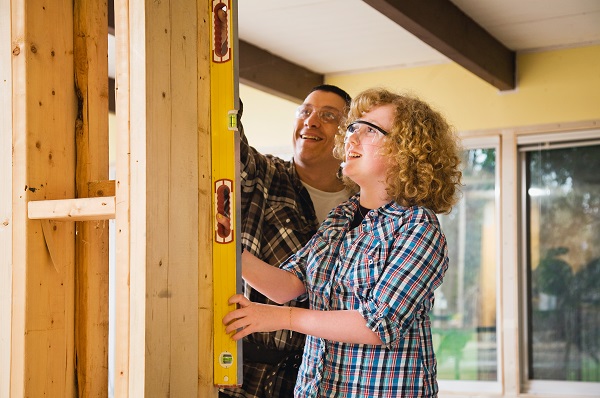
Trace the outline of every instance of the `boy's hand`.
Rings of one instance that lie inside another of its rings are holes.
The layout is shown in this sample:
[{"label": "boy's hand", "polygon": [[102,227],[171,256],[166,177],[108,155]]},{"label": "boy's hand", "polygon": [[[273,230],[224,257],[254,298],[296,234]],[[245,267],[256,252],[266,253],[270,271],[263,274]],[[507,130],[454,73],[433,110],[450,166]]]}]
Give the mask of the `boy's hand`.
[{"label": "boy's hand", "polygon": [[236,294],[230,298],[229,303],[238,305],[238,309],[231,311],[223,318],[223,322],[226,326],[226,333],[236,332],[232,337],[235,341],[255,332],[268,332],[283,329],[288,325],[288,317],[289,307],[261,304],[252,302],[241,294]]}]

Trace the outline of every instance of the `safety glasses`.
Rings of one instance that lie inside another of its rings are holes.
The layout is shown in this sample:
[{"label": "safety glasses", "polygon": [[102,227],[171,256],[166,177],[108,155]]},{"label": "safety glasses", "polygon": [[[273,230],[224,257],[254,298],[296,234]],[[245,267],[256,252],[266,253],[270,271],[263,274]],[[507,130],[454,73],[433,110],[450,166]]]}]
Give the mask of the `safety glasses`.
[{"label": "safety glasses", "polygon": [[356,140],[362,143],[373,144],[377,143],[386,136],[390,134],[380,127],[372,123],[362,120],[356,120],[350,124],[347,128],[344,139],[344,143],[348,143],[352,139]]},{"label": "safety glasses", "polygon": [[315,112],[322,123],[329,123],[338,124],[342,117],[341,113],[329,108],[316,108],[312,106],[306,105],[302,105],[296,109],[295,117],[301,120],[304,120],[311,116]]}]

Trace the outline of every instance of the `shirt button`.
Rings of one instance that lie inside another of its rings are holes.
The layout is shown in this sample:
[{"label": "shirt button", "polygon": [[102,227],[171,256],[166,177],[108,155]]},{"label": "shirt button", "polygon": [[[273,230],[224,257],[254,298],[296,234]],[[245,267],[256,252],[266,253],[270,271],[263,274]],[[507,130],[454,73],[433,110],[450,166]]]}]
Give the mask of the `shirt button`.
[{"label": "shirt button", "polygon": [[290,221],[289,217],[287,220],[286,218],[286,223],[289,223]]}]

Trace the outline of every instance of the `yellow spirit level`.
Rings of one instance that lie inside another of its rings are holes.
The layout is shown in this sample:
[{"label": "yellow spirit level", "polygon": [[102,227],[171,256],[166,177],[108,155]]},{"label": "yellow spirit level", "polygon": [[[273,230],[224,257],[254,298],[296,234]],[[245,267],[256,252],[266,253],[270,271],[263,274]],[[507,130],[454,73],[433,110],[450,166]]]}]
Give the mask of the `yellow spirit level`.
[{"label": "yellow spirit level", "polygon": [[[241,293],[240,231],[238,221],[240,217],[238,204],[240,200],[238,179],[239,173],[239,133],[237,127],[238,90],[237,85],[237,15],[237,0],[210,0],[211,14],[211,57],[210,70],[211,114],[212,178],[214,192],[213,217],[214,226],[213,245],[214,337],[214,384],[218,386],[242,386],[242,341],[235,342],[226,332],[222,320],[225,315],[236,307],[228,304],[228,299],[236,293]],[[230,219],[230,229],[216,222],[216,213],[224,215]]]}]

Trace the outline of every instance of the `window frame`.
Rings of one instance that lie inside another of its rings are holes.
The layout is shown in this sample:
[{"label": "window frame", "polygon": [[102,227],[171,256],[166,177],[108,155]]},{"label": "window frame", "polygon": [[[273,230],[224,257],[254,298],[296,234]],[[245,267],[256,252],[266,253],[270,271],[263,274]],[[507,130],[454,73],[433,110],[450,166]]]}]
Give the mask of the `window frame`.
[{"label": "window frame", "polygon": [[[502,160],[501,143],[501,136],[497,134],[484,136],[466,137],[461,138],[462,151],[478,149],[494,149],[496,153],[495,177],[494,190],[495,212],[496,242],[497,248],[495,258],[496,318],[496,347],[497,377],[495,381],[483,380],[446,380],[438,378],[438,384],[441,392],[456,393],[502,394],[504,390],[504,373],[503,369],[504,365],[504,357],[502,309],[502,289],[501,256],[502,242],[501,213],[501,164]],[[455,206],[461,207],[460,202]]]},{"label": "window frame", "polygon": [[518,199],[518,228],[519,288],[519,320],[521,324],[519,328],[519,339],[520,385],[521,393],[532,394],[555,394],[559,396],[570,396],[574,394],[581,396],[597,396],[600,386],[600,382],[584,382],[553,380],[532,380],[529,375],[530,361],[529,328],[530,323],[529,314],[530,313],[528,260],[529,252],[529,229],[527,223],[527,174],[526,153],[532,151],[600,145],[600,129],[589,129],[591,130],[550,132],[535,134],[517,135],[516,140],[517,151]]}]

